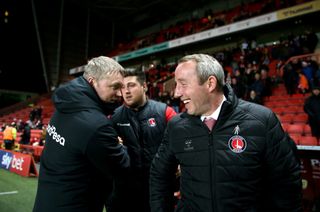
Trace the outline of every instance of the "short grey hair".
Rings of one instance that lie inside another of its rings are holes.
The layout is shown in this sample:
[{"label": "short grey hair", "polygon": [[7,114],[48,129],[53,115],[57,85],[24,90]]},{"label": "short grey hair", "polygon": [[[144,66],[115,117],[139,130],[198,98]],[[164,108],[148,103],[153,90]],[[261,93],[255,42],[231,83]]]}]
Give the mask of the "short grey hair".
[{"label": "short grey hair", "polygon": [[98,57],[92,58],[85,67],[84,70],[83,77],[86,79],[90,78],[88,77],[93,77],[99,80],[106,78],[106,76],[114,73],[118,72],[122,75],[123,75],[124,69],[118,62],[111,58],[104,56],[100,56]]},{"label": "short grey hair", "polygon": [[217,86],[218,90],[222,90],[222,89],[225,84],[225,78],[224,71],[220,63],[213,57],[209,55],[205,54],[191,54],[193,55],[189,55],[185,56],[178,61],[178,63],[189,62],[187,61],[192,61],[196,62],[196,69],[198,77],[199,83],[201,85],[206,82],[210,75],[211,76],[215,76],[217,80]]}]

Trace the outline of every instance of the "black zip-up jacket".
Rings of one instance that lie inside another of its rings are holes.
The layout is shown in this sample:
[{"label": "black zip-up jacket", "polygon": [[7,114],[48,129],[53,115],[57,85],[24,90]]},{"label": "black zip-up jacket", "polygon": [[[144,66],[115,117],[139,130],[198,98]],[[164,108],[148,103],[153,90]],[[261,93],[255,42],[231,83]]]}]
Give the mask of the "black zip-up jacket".
[{"label": "black zip-up jacket", "polygon": [[160,144],[167,124],[166,117],[166,111],[167,105],[163,103],[152,100],[147,100],[146,104],[137,111],[135,111],[123,105],[116,109],[112,116],[112,120],[114,123],[115,128],[120,136],[122,137],[124,143],[123,144],[128,147],[128,152],[130,156],[131,165],[131,169],[142,169],[149,170],[151,162],[153,158],[157,151]]},{"label": "black zip-up jacket", "polygon": [[173,194],[167,191],[170,186],[170,178],[175,171],[177,163],[181,165],[181,182],[180,186],[181,198],[175,210],[181,212],[272,212],[289,212],[302,211],[301,204],[302,193],[301,188],[300,165],[293,151],[292,144],[283,130],[279,121],[273,112],[265,107],[238,99],[233,93],[231,88],[228,84],[225,88],[225,95],[227,99],[223,104],[216,124],[211,133],[199,117],[191,116],[185,113],[175,116],[168,124],[164,139],[152,163],[150,173],[150,204],[153,212],[163,212],[174,211],[169,203]]},{"label": "black zip-up jacket", "polygon": [[[56,109],[47,128],[46,143],[41,158],[40,172],[36,199],[33,212],[88,212],[99,211],[98,207],[101,207],[105,201],[105,191],[113,189],[107,185],[112,183],[112,174],[119,173],[128,168],[130,163],[128,155],[122,145],[118,144],[117,134],[112,125],[112,122],[106,116],[104,109],[104,104],[99,98],[95,91],[82,76],[64,85],[57,89],[52,98]],[[108,187],[100,189],[103,185]]]},{"label": "black zip-up jacket", "polygon": [[127,147],[131,162],[130,169],[131,170],[127,175],[122,178],[116,178],[114,184],[114,190],[111,203],[109,210],[113,212],[133,211],[146,212],[150,212],[149,201],[149,175],[150,165],[161,143],[167,123],[167,105],[163,103],[152,100],[148,100],[145,105],[144,105],[137,110],[133,110],[124,105],[116,109],[112,117],[116,130],[123,140],[123,144]]}]

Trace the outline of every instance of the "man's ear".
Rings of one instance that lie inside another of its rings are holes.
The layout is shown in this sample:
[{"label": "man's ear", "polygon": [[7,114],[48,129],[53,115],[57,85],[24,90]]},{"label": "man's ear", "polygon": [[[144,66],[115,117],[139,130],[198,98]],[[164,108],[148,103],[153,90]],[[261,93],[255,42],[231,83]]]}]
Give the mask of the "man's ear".
[{"label": "man's ear", "polygon": [[209,91],[210,92],[214,91],[216,89],[217,85],[217,80],[215,76],[209,76],[207,83]]},{"label": "man's ear", "polygon": [[88,80],[89,83],[92,87],[94,83],[94,78],[93,77],[89,77]]},{"label": "man's ear", "polygon": [[148,91],[148,87],[146,82],[143,83],[144,92],[147,92]]}]

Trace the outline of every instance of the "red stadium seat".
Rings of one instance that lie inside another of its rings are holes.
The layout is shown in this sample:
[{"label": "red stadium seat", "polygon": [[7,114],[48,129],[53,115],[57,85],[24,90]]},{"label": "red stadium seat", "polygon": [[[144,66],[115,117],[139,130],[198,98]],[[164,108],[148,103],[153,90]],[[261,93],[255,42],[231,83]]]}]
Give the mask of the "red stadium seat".
[{"label": "red stadium seat", "polygon": [[304,100],[302,99],[288,99],[287,101],[288,105],[301,106],[304,104]]},{"label": "red stadium seat", "polygon": [[294,114],[292,114],[288,113],[290,114],[285,114],[281,116],[280,115],[280,119],[281,123],[287,123],[291,124],[293,120],[294,116]]},{"label": "red stadium seat", "polygon": [[275,101],[273,102],[284,101],[286,100],[290,97],[280,92],[276,92],[275,94],[269,97],[269,101]]},{"label": "red stadium seat", "polygon": [[293,123],[304,123],[306,124],[308,120],[308,115],[304,113],[299,113],[293,117]]},{"label": "red stadium seat", "polygon": [[272,109],[276,107],[274,105],[273,102],[269,101],[267,101],[265,97],[264,100],[264,106],[265,106]]},{"label": "red stadium seat", "polygon": [[289,106],[287,107],[283,110],[284,115],[285,114],[290,114],[288,113],[292,114],[296,114],[299,109],[299,107],[297,106]]},{"label": "red stadium seat", "polygon": [[282,127],[285,132],[287,132],[287,129],[290,124],[291,123],[281,123]]},{"label": "red stadium seat", "polygon": [[303,108],[303,106],[297,106],[296,114],[297,113],[298,114],[303,113],[301,114],[305,114],[305,112]]},{"label": "red stadium seat", "polygon": [[309,124],[305,124],[304,129],[304,135],[307,136],[311,136],[312,135],[311,128]]},{"label": "red stadium seat", "polygon": [[303,94],[297,93],[299,94],[293,94],[291,97],[291,98],[296,99],[304,99],[306,96]]},{"label": "red stadium seat", "polygon": [[290,135],[294,134],[303,135],[304,129],[305,124],[292,124],[288,126],[287,131]]},{"label": "red stadium seat", "polygon": [[316,137],[310,136],[301,136],[300,139],[300,145],[305,145],[314,146],[318,145],[318,142]]},{"label": "red stadium seat", "polygon": [[274,107],[276,108],[272,108],[272,111],[278,115],[280,115],[280,117],[283,113],[284,108],[282,107]]},{"label": "red stadium seat", "polygon": [[274,100],[272,101],[268,101],[267,105],[268,104],[272,106],[270,107],[283,107],[287,106],[286,103],[286,101],[282,100],[284,101],[280,100]]}]

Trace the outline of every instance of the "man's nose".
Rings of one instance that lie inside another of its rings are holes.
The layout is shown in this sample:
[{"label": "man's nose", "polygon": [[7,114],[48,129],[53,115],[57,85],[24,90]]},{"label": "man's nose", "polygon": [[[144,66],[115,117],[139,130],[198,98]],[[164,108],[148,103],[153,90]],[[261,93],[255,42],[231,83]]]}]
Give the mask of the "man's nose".
[{"label": "man's nose", "polygon": [[174,91],[174,98],[178,98],[182,96],[181,92],[178,90],[181,90],[177,87],[179,86],[177,86]]},{"label": "man's nose", "polygon": [[122,93],[129,93],[130,92],[129,87],[125,86],[121,89]]}]

